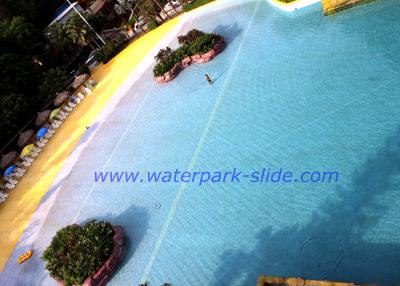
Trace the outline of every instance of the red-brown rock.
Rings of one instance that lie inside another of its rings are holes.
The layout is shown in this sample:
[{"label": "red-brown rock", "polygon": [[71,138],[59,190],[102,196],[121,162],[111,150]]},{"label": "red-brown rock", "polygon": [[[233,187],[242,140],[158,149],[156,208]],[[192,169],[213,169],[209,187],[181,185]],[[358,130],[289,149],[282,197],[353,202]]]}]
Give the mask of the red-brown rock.
[{"label": "red-brown rock", "polygon": [[189,66],[192,62],[192,61],[191,57],[185,57],[187,58],[183,59],[181,63],[182,63],[182,67],[184,68]]}]

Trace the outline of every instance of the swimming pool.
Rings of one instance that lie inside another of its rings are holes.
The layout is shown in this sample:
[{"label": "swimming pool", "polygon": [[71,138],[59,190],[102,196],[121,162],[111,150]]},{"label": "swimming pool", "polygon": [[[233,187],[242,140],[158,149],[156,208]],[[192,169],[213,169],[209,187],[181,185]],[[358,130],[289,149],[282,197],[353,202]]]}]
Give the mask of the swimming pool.
[{"label": "swimming pool", "polygon": [[[258,275],[300,276],[310,278],[390,284],[400,281],[398,266],[400,258],[400,216],[398,209],[400,174],[400,119],[398,112],[400,105],[400,53],[400,7],[395,0],[380,1],[324,18],[318,5],[287,14],[272,7],[265,1],[225,1],[217,8],[207,8],[184,27],[183,33],[192,28],[217,32],[225,36],[227,43],[225,51],[210,63],[192,66],[183,71],[174,81],[166,85],[156,85],[151,79],[151,68],[147,70],[140,81],[131,88],[102,126],[93,125],[88,132],[97,132],[70,174],[62,183],[60,191],[34,245],[39,251],[45,247],[56,230],[74,221],[81,222],[92,218],[109,220],[125,227],[129,241],[129,246],[122,266],[109,285],[135,285],[146,280],[157,286],[164,281],[177,285],[254,285]],[[258,184],[244,183],[206,184],[200,188],[190,184],[94,184],[93,171],[204,170],[232,169],[236,167],[245,170],[268,168],[283,168],[296,171],[311,170],[339,170],[340,182],[327,184]],[[34,260],[18,276],[17,285],[52,285],[40,261]],[[217,81],[209,87],[203,78],[205,71]]]}]

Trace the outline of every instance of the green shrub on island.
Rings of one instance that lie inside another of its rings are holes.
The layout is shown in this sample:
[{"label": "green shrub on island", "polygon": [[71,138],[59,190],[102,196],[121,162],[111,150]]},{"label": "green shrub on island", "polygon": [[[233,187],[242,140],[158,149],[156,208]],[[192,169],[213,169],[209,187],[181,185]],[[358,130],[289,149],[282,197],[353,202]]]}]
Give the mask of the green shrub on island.
[{"label": "green shrub on island", "polygon": [[157,63],[153,69],[154,76],[161,76],[172,69],[177,63],[181,62],[184,58],[198,54],[202,54],[206,53],[214,47],[218,42],[221,38],[221,36],[213,33],[209,34],[195,29],[193,29],[185,35],[178,37],[178,41],[181,46],[178,49],[174,50],[168,47],[159,51],[159,52],[155,57]]},{"label": "green shrub on island", "polygon": [[63,282],[67,285],[81,285],[84,280],[94,274],[103,264],[107,260],[111,253],[113,248],[113,230],[111,224],[103,221],[91,221],[82,227],[78,225],[71,225],[59,230],[53,238],[50,244],[44,252],[41,258],[45,261],[45,267],[53,278]]},{"label": "green shrub on island", "polygon": [[189,1],[188,3],[184,4],[183,9],[186,13],[187,12],[194,9],[206,4],[215,0],[195,0],[193,1]]}]

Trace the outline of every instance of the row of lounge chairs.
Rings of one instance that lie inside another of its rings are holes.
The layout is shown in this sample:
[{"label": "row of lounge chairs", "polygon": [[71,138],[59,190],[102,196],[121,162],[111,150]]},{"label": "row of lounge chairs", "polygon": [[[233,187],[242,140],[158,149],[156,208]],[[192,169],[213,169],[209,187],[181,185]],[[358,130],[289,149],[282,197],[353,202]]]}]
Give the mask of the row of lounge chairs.
[{"label": "row of lounge chairs", "polygon": [[81,90],[74,95],[71,96],[70,100],[61,107],[60,110],[49,125],[48,130],[45,135],[41,138],[34,141],[34,145],[28,155],[23,157],[19,158],[15,165],[16,166],[11,174],[2,178],[4,182],[3,184],[0,184],[0,203],[4,203],[8,199],[9,194],[4,192],[5,191],[14,189],[18,183],[19,179],[23,177],[29,167],[31,166],[35,159],[60,127],[69,115],[80,102],[84,99],[86,95],[90,95],[96,83],[93,81],[88,81],[88,84],[86,86],[82,86]]}]

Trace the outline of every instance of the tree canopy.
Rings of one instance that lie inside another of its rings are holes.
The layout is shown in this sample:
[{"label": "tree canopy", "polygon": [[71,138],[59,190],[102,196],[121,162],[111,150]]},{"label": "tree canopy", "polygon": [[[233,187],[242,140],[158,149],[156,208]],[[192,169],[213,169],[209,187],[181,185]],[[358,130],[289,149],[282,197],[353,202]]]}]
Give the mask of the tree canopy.
[{"label": "tree canopy", "polygon": [[[50,96],[49,94],[44,95],[44,87],[40,92],[39,90],[46,78],[46,71],[52,68],[51,62],[58,62],[52,59],[52,55],[49,42],[43,34],[43,28],[51,21],[53,11],[64,1],[44,0],[33,0],[29,1],[15,0],[0,0],[0,98],[1,102],[0,109],[0,115],[2,119],[0,126],[0,146],[2,146],[14,136],[20,128],[33,118],[40,109],[46,102]],[[53,86],[57,85],[53,81]]]}]

